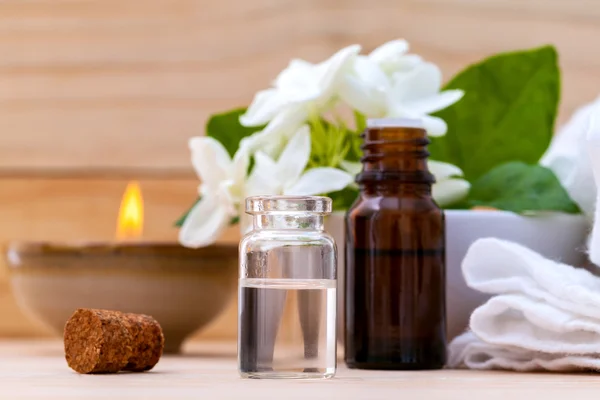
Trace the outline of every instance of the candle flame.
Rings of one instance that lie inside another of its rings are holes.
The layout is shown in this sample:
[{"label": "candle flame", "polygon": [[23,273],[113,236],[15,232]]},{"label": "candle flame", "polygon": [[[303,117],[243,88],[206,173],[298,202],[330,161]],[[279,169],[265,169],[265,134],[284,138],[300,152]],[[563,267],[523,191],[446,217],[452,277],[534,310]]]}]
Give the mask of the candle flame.
[{"label": "candle flame", "polygon": [[141,237],[143,229],[143,201],[139,184],[135,181],[129,183],[123,196],[120,208],[117,226],[117,231],[116,235],[118,240],[135,239]]}]

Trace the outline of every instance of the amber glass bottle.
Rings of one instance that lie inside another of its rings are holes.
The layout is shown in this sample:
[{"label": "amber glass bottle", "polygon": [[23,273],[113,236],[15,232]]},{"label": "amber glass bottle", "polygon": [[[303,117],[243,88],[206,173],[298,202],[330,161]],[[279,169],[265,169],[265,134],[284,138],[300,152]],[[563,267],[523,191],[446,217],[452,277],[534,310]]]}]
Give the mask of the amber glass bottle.
[{"label": "amber glass bottle", "polygon": [[383,120],[370,120],[363,136],[363,169],[357,178],[360,189],[360,196],[348,212],[346,218],[346,324],[345,361],[350,368],[374,369],[441,369],[446,361],[445,258],[445,225],[443,213],[431,197],[431,188],[434,178],[427,168],[427,136],[419,120]]}]

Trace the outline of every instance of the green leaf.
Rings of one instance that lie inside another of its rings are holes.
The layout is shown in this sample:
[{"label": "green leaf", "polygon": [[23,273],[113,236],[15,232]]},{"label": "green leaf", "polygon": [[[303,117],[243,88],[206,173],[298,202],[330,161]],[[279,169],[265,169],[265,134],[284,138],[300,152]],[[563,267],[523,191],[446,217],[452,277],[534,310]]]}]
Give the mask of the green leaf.
[{"label": "green leaf", "polygon": [[181,227],[192,209],[201,199],[201,197],[198,197],[189,209],[183,214],[177,220],[174,225],[177,227]]},{"label": "green leaf", "polygon": [[349,209],[358,197],[358,189],[354,187],[348,187],[338,191],[327,194],[332,200],[332,207],[334,211],[345,211]]},{"label": "green leaf", "polygon": [[547,168],[539,165],[530,165],[520,162],[509,162],[495,168],[474,182],[470,190],[468,202],[470,206],[486,206],[519,213],[531,211],[559,211],[567,213],[580,213],[579,209],[562,186],[553,172]]},{"label": "green leaf", "polygon": [[461,72],[446,85],[445,89],[461,89],[466,92],[462,100],[436,114],[447,122],[448,130],[446,137],[433,138],[430,146],[431,158],[455,164],[463,170],[466,179],[472,182],[499,164],[513,160],[532,164],[537,163],[551,141],[560,94],[560,78],[556,50],[549,45],[537,49],[500,54],[473,65]]},{"label": "green leaf", "polygon": [[263,126],[257,127],[246,127],[241,125],[239,121],[240,116],[246,112],[246,108],[239,108],[222,113],[212,115],[208,121],[206,127],[206,135],[214,138],[221,142],[232,158],[239,146],[240,141],[244,138],[264,128]]}]

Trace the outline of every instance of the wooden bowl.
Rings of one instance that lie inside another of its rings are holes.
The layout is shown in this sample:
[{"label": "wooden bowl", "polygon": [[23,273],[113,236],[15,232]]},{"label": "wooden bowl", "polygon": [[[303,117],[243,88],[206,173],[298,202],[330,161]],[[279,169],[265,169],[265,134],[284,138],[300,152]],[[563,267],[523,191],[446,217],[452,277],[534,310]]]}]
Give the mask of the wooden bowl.
[{"label": "wooden bowl", "polygon": [[187,249],[176,244],[156,243],[132,244],[79,244],[17,243],[9,246],[6,254],[12,290],[21,309],[34,320],[49,327],[61,336],[66,321],[77,308],[95,308],[147,314],[157,319],[161,325],[166,339],[165,352],[173,353],[178,352],[184,339],[193,332],[207,325],[223,311],[233,296],[237,282],[237,269],[238,251],[236,245],[215,245],[200,249]]}]

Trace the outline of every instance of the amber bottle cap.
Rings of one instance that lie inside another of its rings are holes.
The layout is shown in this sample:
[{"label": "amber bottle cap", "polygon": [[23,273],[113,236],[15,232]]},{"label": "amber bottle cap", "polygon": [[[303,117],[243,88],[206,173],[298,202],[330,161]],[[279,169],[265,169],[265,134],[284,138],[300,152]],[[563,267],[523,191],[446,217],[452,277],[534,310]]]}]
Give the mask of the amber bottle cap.
[{"label": "amber bottle cap", "polygon": [[380,118],[376,119],[367,119],[367,128],[411,128],[424,129],[424,125],[420,119],[400,118]]}]

